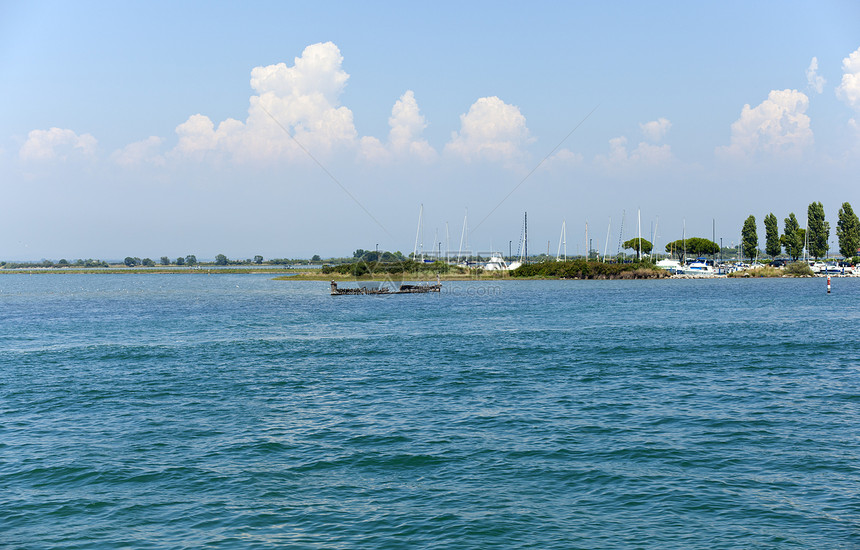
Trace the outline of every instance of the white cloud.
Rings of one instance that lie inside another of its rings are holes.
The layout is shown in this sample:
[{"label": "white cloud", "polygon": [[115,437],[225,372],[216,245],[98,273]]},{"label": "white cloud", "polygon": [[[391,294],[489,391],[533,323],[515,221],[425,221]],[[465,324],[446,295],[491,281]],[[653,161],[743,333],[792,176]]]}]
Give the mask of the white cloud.
[{"label": "white cloud", "polygon": [[164,157],[158,153],[158,151],[163,141],[161,137],[151,136],[141,141],[132,143],[120,150],[115,151],[111,156],[114,161],[119,165],[129,167],[149,163],[157,165],[164,165]]},{"label": "white cloud", "polygon": [[824,78],[817,74],[818,68],[818,62],[817,57],[813,57],[809,66],[806,71],[806,75],[809,88],[820,94],[823,92],[823,87],[826,82]]},{"label": "white cloud", "polygon": [[570,149],[563,148],[559,150],[546,161],[550,162],[554,162],[574,164],[580,164],[583,160],[583,155],[569,150]]},{"label": "white cloud", "polygon": [[743,107],[740,118],[731,125],[731,140],[730,145],[716,148],[716,154],[725,158],[733,158],[738,159],[751,158],[759,154],[779,155],[797,155],[813,143],[813,133],[810,127],[810,119],[805,113],[809,103],[808,96],[796,90],[771,90],[767,99],[753,109],[748,104]]},{"label": "white cloud", "polygon": [[540,166],[540,170],[547,171],[566,170],[581,165],[584,158],[582,154],[574,152],[566,148],[561,148],[542,162]]},{"label": "white cloud", "polygon": [[469,161],[481,159],[510,162],[523,156],[522,147],[530,140],[525,118],[516,106],[508,105],[496,96],[480,98],[470,107],[469,112],[460,116],[461,128],[459,132],[453,132],[451,141],[445,146],[445,150]]},{"label": "white cloud", "polygon": [[392,157],[391,152],[382,143],[378,138],[370,136],[365,136],[360,139],[360,148],[362,157],[369,162],[378,164],[390,161]]},{"label": "white cloud", "polygon": [[674,159],[671,148],[668,144],[656,145],[641,141],[634,150],[628,152],[627,145],[627,139],[624,135],[609,140],[610,150],[609,155],[599,155],[595,158],[596,162],[611,170],[622,169],[629,167],[655,167],[669,163]]},{"label": "white cloud", "polygon": [[436,153],[426,140],[420,137],[427,124],[423,115],[421,115],[413,91],[407,90],[393,106],[389,124],[391,128],[389,135],[389,141],[394,151],[400,153],[408,153],[426,159],[432,158]]},{"label": "white cloud", "polygon": [[[285,63],[256,67],[251,72],[251,86],[258,94],[251,97],[246,122],[228,118],[216,126],[208,117],[200,114],[194,115],[175,129],[180,140],[173,153],[178,155],[198,157],[211,151],[227,153],[239,161],[269,160],[281,158],[300,158],[308,156],[297,143],[315,155],[324,154],[339,146],[353,147],[358,142],[352,112],[337,103],[349,76],[341,67],[343,58],[337,46],[331,42],[312,44],[305,48],[301,57],[295,58],[293,66],[287,67]],[[295,140],[283,130],[290,131]]]},{"label": "white cloud", "polygon": [[413,91],[407,90],[395,103],[388,121],[390,128],[387,147],[378,139],[374,137],[362,137],[360,141],[362,157],[372,162],[382,162],[390,160],[394,155],[416,157],[421,160],[428,161],[436,157],[436,152],[421,135],[427,124],[423,115],[421,114]]},{"label": "white cloud", "polygon": [[836,96],[854,109],[860,112],[860,47],[842,61],[843,75],[841,83],[836,89]]},{"label": "white cloud", "polygon": [[33,130],[28,134],[28,138],[19,151],[19,158],[24,161],[67,160],[74,157],[93,157],[97,149],[97,140],[90,134],[77,135],[73,130],[53,127],[48,130]]},{"label": "white cloud", "polygon": [[647,139],[653,142],[657,142],[661,141],[671,127],[671,122],[665,118],[662,117],[657,120],[648,122],[640,125],[641,130]]}]

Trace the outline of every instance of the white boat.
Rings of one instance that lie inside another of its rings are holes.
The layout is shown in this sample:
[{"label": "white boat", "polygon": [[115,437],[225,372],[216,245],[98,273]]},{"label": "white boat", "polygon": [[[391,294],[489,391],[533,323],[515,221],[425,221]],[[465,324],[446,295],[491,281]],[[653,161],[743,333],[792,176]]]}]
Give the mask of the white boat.
[{"label": "white boat", "polygon": [[665,259],[659,260],[656,264],[658,268],[666,270],[674,274],[683,272],[683,268],[680,262],[677,260],[667,258]]},{"label": "white boat", "polygon": [[490,259],[484,264],[483,269],[486,271],[508,271],[513,270],[520,266],[521,262],[513,262],[509,264],[499,255],[492,255]]},{"label": "white boat", "polygon": [[687,264],[683,269],[683,273],[688,275],[711,276],[715,275],[716,273],[714,266],[703,261],[697,261]]}]

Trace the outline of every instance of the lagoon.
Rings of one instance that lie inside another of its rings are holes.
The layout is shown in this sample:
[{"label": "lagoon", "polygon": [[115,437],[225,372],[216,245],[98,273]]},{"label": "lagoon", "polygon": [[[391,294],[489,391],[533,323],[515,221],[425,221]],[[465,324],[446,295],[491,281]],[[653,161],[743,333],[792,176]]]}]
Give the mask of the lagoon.
[{"label": "lagoon", "polygon": [[447,281],[439,295],[330,296],[327,282],[273,280],[268,275],[67,275],[63,277],[10,275],[0,278],[0,505],[5,544],[13,548],[375,548],[823,548],[855,548],[860,525],[860,436],[860,345],[855,341],[860,312],[860,280],[837,279],[829,296],[823,280]]}]

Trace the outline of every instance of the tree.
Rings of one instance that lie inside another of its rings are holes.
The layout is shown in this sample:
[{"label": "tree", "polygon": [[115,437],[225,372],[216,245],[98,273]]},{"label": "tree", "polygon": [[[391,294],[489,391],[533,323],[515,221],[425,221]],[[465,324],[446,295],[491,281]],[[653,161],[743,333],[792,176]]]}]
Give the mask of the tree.
[{"label": "tree", "polygon": [[193,266],[197,265],[198,262],[196,256],[192,254],[185,256],[185,264],[189,266]]},{"label": "tree", "polygon": [[719,251],[719,245],[713,241],[705,238],[693,237],[686,240],[686,249],[688,253],[697,257],[709,255],[716,255]]},{"label": "tree", "polygon": [[758,248],[758,241],[755,216],[751,215],[744,221],[741,234],[742,240],[743,251],[753,260]]},{"label": "tree", "polygon": [[215,265],[224,266],[228,265],[228,260],[226,256],[222,254],[218,254],[215,258]]},{"label": "tree", "polygon": [[143,266],[148,267],[154,267],[155,263],[152,259],[148,258],[144,258],[141,262]]},{"label": "tree", "polygon": [[844,202],[838,213],[838,219],[836,231],[839,245],[840,254],[845,258],[850,258],[857,255],[857,250],[860,245],[860,220],[848,202]]},{"label": "tree", "polygon": [[683,259],[684,253],[691,256],[698,256],[714,255],[719,252],[719,245],[713,241],[705,238],[695,237],[682,239],[671,242],[666,245],[665,249],[667,253],[673,253],[678,257],[679,261]]},{"label": "tree", "polygon": [[777,219],[772,212],[764,217],[765,233],[765,252],[774,259],[781,251],[781,246]]},{"label": "tree", "polygon": [[633,249],[637,254],[637,259],[639,259],[641,253],[648,254],[650,253],[654,245],[645,239],[641,239],[637,237],[626,241],[622,245],[624,249]]},{"label": "tree", "polygon": [[183,266],[185,263],[185,259],[182,257],[178,257],[175,262],[176,265],[179,266]]},{"label": "tree", "polygon": [[686,251],[686,240],[681,239],[674,241],[670,242],[665,245],[665,251],[670,254],[676,256],[679,261],[682,261],[684,255]]},{"label": "tree", "polygon": [[316,262],[320,262],[321,260],[321,259],[320,255],[316,254],[311,258],[311,261]]},{"label": "tree", "polygon": [[258,265],[262,264],[264,259],[262,255],[255,255],[253,260],[255,264],[259,264]]},{"label": "tree", "polygon": [[169,257],[165,256],[162,256],[160,259],[160,263],[165,266],[170,264],[171,263]]},{"label": "tree", "polygon": [[130,257],[126,257],[124,260],[124,264],[129,267],[133,267],[137,265],[139,263],[136,258]]},{"label": "tree", "polygon": [[808,231],[807,240],[809,253],[817,259],[826,256],[828,250],[829,230],[829,223],[825,221],[825,213],[821,202],[812,202],[808,208]]},{"label": "tree", "polygon": [[786,254],[794,261],[797,261],[803,252],[804,244],[805,230],[801,229],[794,213],[792,212],[789,217],[784,219],[784,229],[783,234],[780,238],[781,244],[785,249]]}]

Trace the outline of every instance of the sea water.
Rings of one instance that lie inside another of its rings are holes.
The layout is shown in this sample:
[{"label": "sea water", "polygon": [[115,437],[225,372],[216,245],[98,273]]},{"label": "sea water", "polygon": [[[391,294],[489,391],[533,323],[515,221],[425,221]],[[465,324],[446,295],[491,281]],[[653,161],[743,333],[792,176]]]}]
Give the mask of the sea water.
[{"label": "sea water", "polygon": [[43,275],[0,276],[0,548],[541,548],[860,548],[860,279],[834,279],[828,296],[824,280],[502,281],[445,282],[441,294],[330,297],[328,282],[275,281],[261,275]]}]

